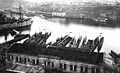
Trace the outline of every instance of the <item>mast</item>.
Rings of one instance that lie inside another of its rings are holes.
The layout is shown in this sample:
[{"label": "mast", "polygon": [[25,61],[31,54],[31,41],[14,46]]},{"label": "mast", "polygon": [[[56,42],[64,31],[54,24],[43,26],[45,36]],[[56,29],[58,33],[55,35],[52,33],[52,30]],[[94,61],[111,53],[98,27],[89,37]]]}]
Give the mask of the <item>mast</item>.
[{"label": "mast", "polygon": [[19,5],[19,19],[23,19],[22,9],[21,2]]}]

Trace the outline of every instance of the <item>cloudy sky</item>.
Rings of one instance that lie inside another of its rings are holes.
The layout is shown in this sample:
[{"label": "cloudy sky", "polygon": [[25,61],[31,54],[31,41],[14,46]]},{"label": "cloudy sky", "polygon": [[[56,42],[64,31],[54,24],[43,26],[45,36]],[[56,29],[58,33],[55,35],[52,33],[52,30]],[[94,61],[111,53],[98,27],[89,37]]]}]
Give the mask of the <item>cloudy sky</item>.
[{"label": "cloudy sky", "polygon": [[48,2],[59,1],[66,2],[69,3],[67,2],[79,1],[88,2],[92,1],[99,2],[113,2],[117,1],[120,2],[120,0],[25,0],[31,2],[38,2],[36,3],[44,2]]}]

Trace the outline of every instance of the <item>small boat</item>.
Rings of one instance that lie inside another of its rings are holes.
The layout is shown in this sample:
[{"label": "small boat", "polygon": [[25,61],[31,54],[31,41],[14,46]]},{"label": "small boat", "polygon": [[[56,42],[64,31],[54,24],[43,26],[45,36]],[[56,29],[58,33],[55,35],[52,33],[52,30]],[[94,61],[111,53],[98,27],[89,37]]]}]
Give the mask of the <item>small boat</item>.
[{"label": "small boat", "polygon": [[99,53],[101,49],[104,41],[104,37],[103,36],[100,40],[99,45],[98,43],[98,48],[97,49]]},{"label": "small boat", "polygon": [[111,49],[111,53],[108,54],[113,58],[114,58],[114,59],[119,57],[119,55],[112,50]]},{"label": "small boat", "polygon": [[26,37],[30,37],[30,34],[18,34],[13,38],[16,39],[14,38]]},{"label": "small boat", "polygon": [[99,37],[96,37],[94,41],[94,45],[90,53],[90,55],[93,51],[94,53],[94,51],[97,47],[99,43]]},{"label": "small boat", "polygon": [[81,46],[81,44],[80,44],[82,40],[82,36],[80,36],[77,41],[77,48],[80,48]]}]

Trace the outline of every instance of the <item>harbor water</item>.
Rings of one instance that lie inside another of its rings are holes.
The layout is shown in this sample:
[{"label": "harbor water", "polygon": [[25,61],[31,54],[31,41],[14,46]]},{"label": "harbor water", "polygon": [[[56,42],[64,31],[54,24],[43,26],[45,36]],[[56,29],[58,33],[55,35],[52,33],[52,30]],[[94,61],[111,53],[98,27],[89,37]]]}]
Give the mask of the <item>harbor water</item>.
[{"label": "harbor water", "polygon": [[[43,33],[47,32],[51,32],[52,33],[50,37],[47,42],[55,42],[55,40],[59,37],[67,35],[69,35],[76,38],[76,40],[79,36],[83,35],[81,36],[83,37],[87,36],[87,39],[94,39],[102,33],[102,37],[103,35],[105,39],[103,44],[101,52],[105,52],[107,53],[111,51],[109,50],[114,50],[115,52],[120,53],[120,28],[118,27],[113,27],[115,28],[109,27],[95,26],[87,24],[81,23],[81,19],[74,19],[58,18],[43,18],[36,16],[32,18],[33,22],[32,26],[31,24],[31,29],[29,30],[19,30],[24,34],[28,34],[33,35],[34,33],[38,33],[42,31]],[[5,36],[3,32],[3,35],[0,36],[0,43],[10,40],[14,38],[14,34],[13,36],[11,33],[9,33],[6,35]],[[108,23],[107,25],[109,25]]]}]

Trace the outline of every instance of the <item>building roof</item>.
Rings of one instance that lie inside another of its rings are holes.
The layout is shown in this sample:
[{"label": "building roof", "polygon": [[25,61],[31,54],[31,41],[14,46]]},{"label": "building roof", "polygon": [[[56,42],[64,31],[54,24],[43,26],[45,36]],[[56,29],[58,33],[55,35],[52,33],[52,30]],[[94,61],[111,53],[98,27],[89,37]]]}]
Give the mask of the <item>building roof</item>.
[{"label": "building roof", "polygon": [[44,66],[40,66],[28,65],[17,63],[15,63],[13,67],[10,69],[9,70],[9,71],[17,73],[36,73],[34,72],[42,73],[43,67]]},{"label": "building roof", "polygon": [[97,64],[99,63],[103,63],[103,53],[99,53],[95,52],[90,55],[89,52],[83,52],[78,50],[74,50],[78,48],[61,47],[48,47],[46,48],[45,46],[36,44],[22,44],[16,43],[18,44],[14,44],[11,48],[10,46],[9,53],[16,53],[30,55],[34,56],[45,55],[56,56],[61,58],[62,59],[66,60],[81,61],[89,63]]}]

